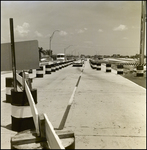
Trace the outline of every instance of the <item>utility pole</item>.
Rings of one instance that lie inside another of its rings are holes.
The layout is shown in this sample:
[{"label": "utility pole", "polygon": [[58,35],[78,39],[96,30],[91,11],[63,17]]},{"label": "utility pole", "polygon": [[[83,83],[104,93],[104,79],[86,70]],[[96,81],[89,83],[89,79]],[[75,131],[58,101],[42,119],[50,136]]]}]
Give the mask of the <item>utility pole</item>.
[{"label": "utility pole", "polygon": [[145,41],[145,22],[146,8],[146,1],[141,1],[141,24],[140,39],[140,58],[139,62],[140,66],[142,64],[144,64],[144,55]]}]

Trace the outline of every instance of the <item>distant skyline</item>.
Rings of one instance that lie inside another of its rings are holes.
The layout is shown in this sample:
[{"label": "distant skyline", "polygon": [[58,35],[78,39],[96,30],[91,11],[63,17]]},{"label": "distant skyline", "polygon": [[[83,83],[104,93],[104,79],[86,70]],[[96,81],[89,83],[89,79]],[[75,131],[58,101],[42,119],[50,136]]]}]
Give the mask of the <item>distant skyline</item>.
[{"label": "distant skyline", "polygon": [[67,54],[71,54],[100,55],[111,55],[115,54],[128,55],[134,55],[140,53],[140,35],[141,13],[141,1],[1,1],[1,43],[10,43],[10,31],[9,18],[13,18],[15,42],[20,41],[38,40],[39,45],[38,46],[44,49],[49,49],[49,39],[52,34],[55,30],[60,30],[60,32],[55,32],[52,39],[51,43],[51,47],[53,51],[53,55],[64,51],[64,49],[68,47],[66,51]]}]

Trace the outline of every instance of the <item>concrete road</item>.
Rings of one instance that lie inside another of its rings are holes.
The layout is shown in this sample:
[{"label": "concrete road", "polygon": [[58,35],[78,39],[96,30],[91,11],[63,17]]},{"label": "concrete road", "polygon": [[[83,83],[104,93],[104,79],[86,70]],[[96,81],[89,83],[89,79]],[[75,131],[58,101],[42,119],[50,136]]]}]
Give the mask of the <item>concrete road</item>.
[{"label": "concrete road", "polygon": [[[75,94],[72,106],[65,124],[65,128],[69,129],[74,131],[76,138],[76,148],[79,149],[80,148],[85,149],[89,148],[94,149],[94,148],[101,149],[106,148],[110,149],[117,148],[115,149],[124,148],[130,149],[139,148],[146,148],[146,90],[140,86],[121,76],[117,74],[115,70],[110,73],[106,73],[106,67],[102,65],[102,71],[93,70],[90,66],[88,61],[87,61],[79,83],[79,85]],[[36,87],[38,90],[38,103],[37,105],[39,113],[46,113],[55,128],[58,128],[71,95],[73,91],[79,76],[81,73],[82,68],[69,66],[49,75],[45,75],[43,79],[36,78],[33,82],[33,87]]]},{"label": "concrete road", "polygon": [[[75,93],[72,105],[67,119],[65,125],[65,129],[72,130],[75,134],[76,143],[75,148],[78,149],[121,149],[119,148],[133,149],[146,148],[146,89],[117,74],[118,73],[114,70],[110,73],[106,73],[106,67],[102,65],[102,71],[93,70],[90,66],[88,61],[86,61],[83,73],[82,73],[80,82]],[[58,128],[64,113],[67,105],[74,89],[82,69],[81,67],[75,67],[69,66],[60,70],[44,76],[44,78],[37,78],[33,79],[33,88],[37,89],[38,100],[37,107],[39,113],[46,113],[54,128]],[[1,124],[6,127],[10,122],[9,115],[11,114],[9,109],[10,105],[3,103],[2,108],[2,115]],[[10,137],[15,133],[10,130],[2,127],[2,140],[3,148],[7,148],[6,142],[8,144]],[[0,98],[4,99],[5,93],[1,91],[2,97]]]}]

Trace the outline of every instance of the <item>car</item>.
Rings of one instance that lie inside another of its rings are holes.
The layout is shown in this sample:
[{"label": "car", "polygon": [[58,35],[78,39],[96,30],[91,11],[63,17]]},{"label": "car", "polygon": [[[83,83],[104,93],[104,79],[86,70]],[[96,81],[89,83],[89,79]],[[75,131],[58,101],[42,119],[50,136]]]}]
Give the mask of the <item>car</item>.
[{"label": "car", "polygon": [[72,65],[74,67],[82,67],[83,66],[83,62],[80,58],[79,60],[74,61]]}]

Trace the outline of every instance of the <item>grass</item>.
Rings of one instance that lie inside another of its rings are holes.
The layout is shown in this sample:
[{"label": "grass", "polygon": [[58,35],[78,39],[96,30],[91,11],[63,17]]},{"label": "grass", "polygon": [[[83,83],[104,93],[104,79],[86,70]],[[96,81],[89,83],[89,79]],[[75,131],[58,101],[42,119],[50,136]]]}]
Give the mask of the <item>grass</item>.
[{"label": "grass", "polygon": [[[132,70],[132,66],[131,68],[127,67],[127,68],[124,67],[123,71],[123,75],[122,76],[126,78],[139,85],[145,88],[146,88],[146,72],[145,72],[143,77],[137,77],[136,74],[137,73]],[[117,70],[117,66],[114,64],[113,63],[111,67],[116,70]]]}]

